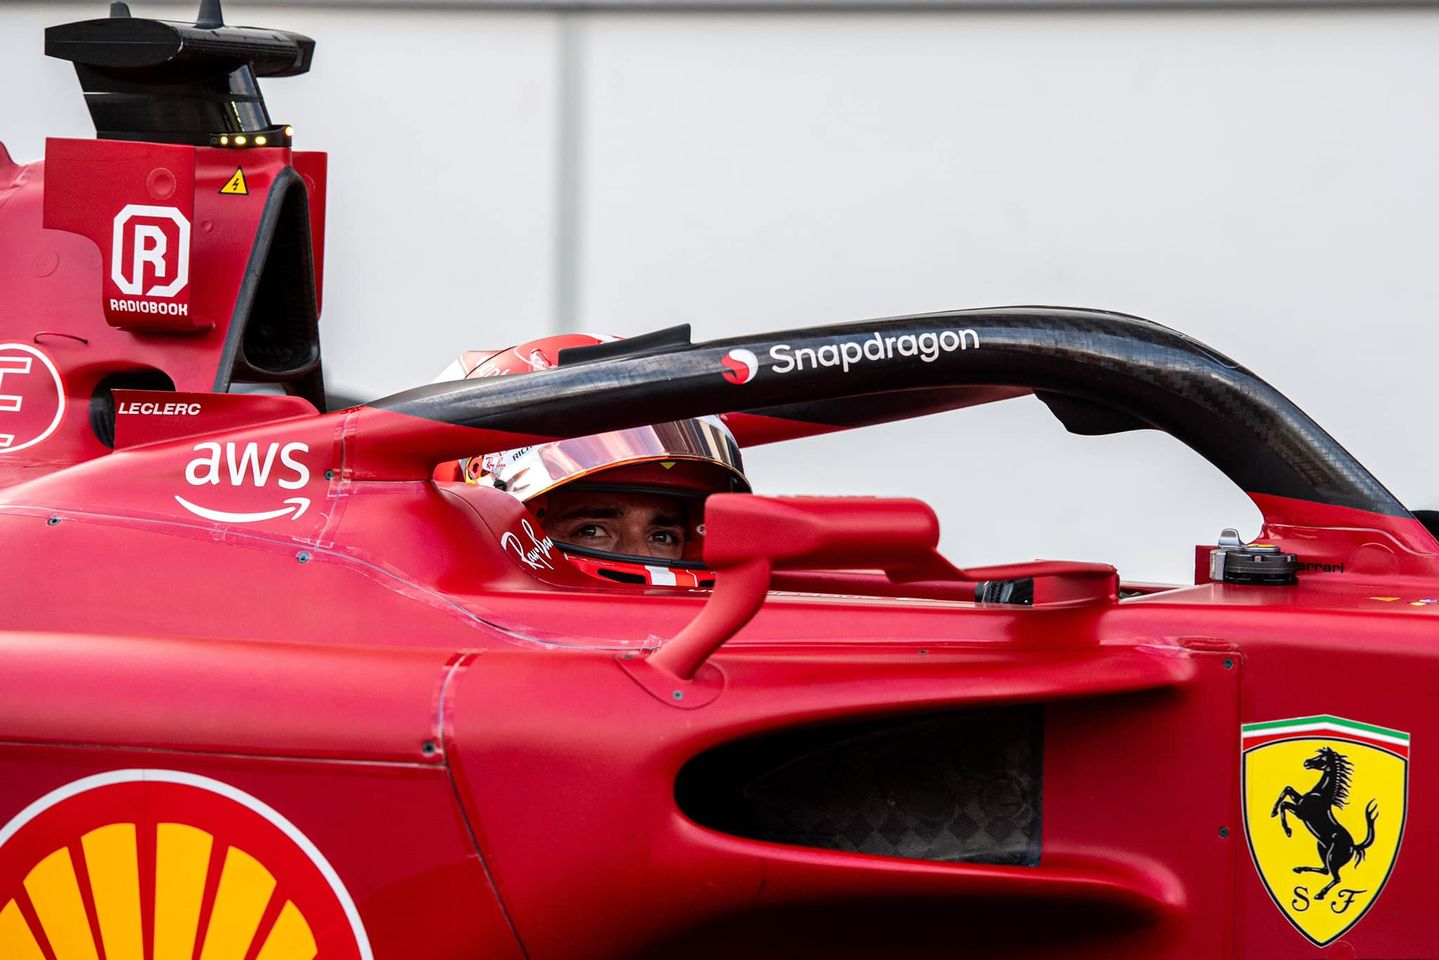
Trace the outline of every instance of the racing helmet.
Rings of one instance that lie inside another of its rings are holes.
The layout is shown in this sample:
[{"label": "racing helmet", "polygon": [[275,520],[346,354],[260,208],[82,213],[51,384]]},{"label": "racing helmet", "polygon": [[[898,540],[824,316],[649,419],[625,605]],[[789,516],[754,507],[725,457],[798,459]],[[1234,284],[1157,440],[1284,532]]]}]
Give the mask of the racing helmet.
[{"label": "racing helmet", "polygon": [[[526,506],[541,530],[549,528],[556,502],[573,493],[590,493],[619,498],[664,497],[679,508],[685,538],[678,558],[612,552],[570,542],[547,531],[561,557],[585,574],[613,583],[694,588],[712,586],[714,575],[703,566],[703,504],[709,493],[750,491],[738,446],[728,427],[717,417],[698,417],[549,442],[469,457],[458,462],[460,476],[467,482],[490,486],[510,494]],[[540,338],[497,352],[480,351],[463,354],[438,380],[468,379],[523,374],[556,366],[560,350],[608,342],[618,338],[576,334]]]}]

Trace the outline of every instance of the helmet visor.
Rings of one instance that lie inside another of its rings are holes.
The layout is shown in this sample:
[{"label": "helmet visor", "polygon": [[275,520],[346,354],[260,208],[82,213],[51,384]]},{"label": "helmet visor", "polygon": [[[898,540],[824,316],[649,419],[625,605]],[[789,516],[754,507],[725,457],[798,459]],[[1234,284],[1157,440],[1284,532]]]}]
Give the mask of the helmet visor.
[{"label": "helmet visor", "polygon": [[638,427],[552,442],[504,453],[504,462],[494,463],[489,471],[500,487],[522,501],[527,501],[569,481],[624,465],[660,461],[697,461],[716,464],[733,473],[747,491],[740,451],[728,429],[717,418],[704,417]]}]

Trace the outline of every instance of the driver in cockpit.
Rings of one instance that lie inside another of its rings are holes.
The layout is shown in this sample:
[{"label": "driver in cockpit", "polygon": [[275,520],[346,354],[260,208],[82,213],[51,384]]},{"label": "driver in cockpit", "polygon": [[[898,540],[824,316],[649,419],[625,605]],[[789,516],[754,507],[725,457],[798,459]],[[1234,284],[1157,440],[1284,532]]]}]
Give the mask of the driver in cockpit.
[{"label": "driver in cockpit", "polygon": [[[449,476],[504,491],[522,502],[566,559],[586,574],[611,582],[693,587],[710,586],[714,576],[702,565],[704,499],[713,492],[750,492],[738,446],[729,430],[718,417],[700,417],[556,441],[469,457],[459,462]],[[561,349],[593,345],[613,339],[578,334],[539,339],[497,352],[468,352],[443,372],[437,381],[522,374],[555,366]]]}]

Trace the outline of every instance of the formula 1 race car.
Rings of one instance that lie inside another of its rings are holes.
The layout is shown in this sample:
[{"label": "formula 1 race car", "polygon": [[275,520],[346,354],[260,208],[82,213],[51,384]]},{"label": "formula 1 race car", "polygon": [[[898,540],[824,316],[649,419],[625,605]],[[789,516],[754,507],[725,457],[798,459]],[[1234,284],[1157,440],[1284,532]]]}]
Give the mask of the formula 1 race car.
[{"label": "formula 1 race car", "polygon": [[[234,960],[687,957],[1439,957],[1439,933],[1426,905],[1439,836],[1427,815],[1439,778],[1422,745],[1439,735],[1430,686],[1439,680],[1439,540],[1302,411],[1241,365],[1162,325],[1103,311],[1031,307],[935,313],[692,344],[687,327],[621,340],[512,351],[522,369],[489,357],[449,380],[327,413],[318,339],[327,160],[290,149],[291,130],[270,120],[255,80],[308,70],[314,41],[285,31],[227,26],[211,1],[194,24],[113,16],[49,29],[46,53],[74,62],[100,139],[48,141],[44,163],[16,164],[0,149],[0,918],[2,960]],[[1074,434],[1164,430],[1204,456],[1250,496],[1265,518],[1260,540],[1199,545],[1192,586],[1126,583],[1104,562],[1036,561],[962,570],[939,555],[936,515],[914,499],[768,497],[746,492],[738,449],[1022,396],[1035,395]],[[691,554],[657,562],[552,536],[560,507],[520,493],[544,465],[534,497],[593,477],[597,435],[636,444],[615,495],[636,497],[711,463],[725,475],[657,545],[691,534]],[[273,384],[272,394],[229,392],[235,383]]]}]

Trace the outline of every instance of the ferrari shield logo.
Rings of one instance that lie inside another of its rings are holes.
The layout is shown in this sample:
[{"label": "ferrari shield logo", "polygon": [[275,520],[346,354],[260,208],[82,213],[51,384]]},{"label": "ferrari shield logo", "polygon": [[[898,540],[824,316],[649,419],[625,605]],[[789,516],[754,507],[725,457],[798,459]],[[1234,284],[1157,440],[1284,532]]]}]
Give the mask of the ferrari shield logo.
[{"label": "ferrari shield logo", "polygon": [[1246,835],[1257,872],[1278,908],[1303,936],[1318,947],[1331,943],[1357,923],[1379,898],[1397,857],[1405,823],[1410,737],[1408,733],[1331,716],[1314,716],[1242,725],[1243,799]]}]

